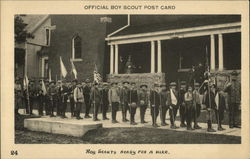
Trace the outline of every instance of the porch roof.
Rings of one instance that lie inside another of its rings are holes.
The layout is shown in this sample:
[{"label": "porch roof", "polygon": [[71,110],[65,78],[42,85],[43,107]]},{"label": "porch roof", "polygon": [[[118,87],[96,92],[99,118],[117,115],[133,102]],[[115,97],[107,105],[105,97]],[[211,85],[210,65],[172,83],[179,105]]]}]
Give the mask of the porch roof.
[{"label": "porch roof", "polygon": [[[163,15],[151,15],[145,16],[147,15],[142,15],[134,16],[136,15],[131,15],[131,19],[135,20],[131,20],[131,24],[130,26],[115,34],[109,37],[117,37],[129,35],[145,33],[154,32],[165,31],[169,30],[187,28],[203,26],[209,25],[222,24],[228,23],[239,22],[241,21],[241,17],[238,15]],[[150,21],[139,24],[133,24],[133,21],[139,21],[138,20]],[[142,18],[139,17],[141,16]]]}]

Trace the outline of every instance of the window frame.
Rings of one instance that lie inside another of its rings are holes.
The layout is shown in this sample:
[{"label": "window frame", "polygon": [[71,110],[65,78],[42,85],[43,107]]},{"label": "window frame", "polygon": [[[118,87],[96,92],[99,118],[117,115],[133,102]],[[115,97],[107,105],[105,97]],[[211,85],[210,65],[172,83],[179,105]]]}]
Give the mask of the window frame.
[{"label": "window frame", "polygon": [[82,47],[81,50],[81,57],[79,58],[75,58],[75,40],[78,36],[80,39],[80,43],[82,43],[82,38],[77,34],[73,36],[71,42],[72,46],[72,50],[71,61],[82,61]]}]

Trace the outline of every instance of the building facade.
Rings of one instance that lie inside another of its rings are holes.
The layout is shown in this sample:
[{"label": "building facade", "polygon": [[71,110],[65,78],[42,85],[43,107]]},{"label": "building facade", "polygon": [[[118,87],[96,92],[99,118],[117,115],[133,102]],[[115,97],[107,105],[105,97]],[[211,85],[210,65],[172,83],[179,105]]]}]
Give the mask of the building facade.
[{"label": "building facade", "polygon": [[[192,67],[199,64],[206,65],[207,60],[212,74],[212,78],[216,80],[219,87],[223,87],[226,82],[230,80],[231,72],[236,71],[238,72],[238,82],[240,82],[241,66],[241,17],[238,15],[131,15],[129,25],[114,34],[110,35],[106,39],[110,48],[110,68],[108,78],[109,81],[115,81],[119,82],[126,79],[140,83],[144,83],[150,86],[155,82],[161,83],[166,81],[168,82],[180,80],[187,80],[188,74]],[[125,73],[127,68],[126,62],[130,56],[132,60],[132,65],[134,69],[133,73],[129,74]]]}]

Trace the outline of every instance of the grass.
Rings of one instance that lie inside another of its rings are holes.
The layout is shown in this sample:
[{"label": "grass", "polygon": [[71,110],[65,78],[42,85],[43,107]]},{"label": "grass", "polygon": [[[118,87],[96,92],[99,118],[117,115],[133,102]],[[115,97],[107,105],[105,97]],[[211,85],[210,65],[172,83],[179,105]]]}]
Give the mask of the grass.
[{"label": "grass", "polygon": [[149,144],[241,144],[241,137],[221,135],[216,134],[198,133],[182,132],[171,130],[160,129],[148,128],[104,128],[96,130],[92,130],[88,132],[81,138],[74,137],[63,135],[53,134],[41,132],[35,132],[27,130],[23,127],[23,121],[25,118],[36,117],[34,116],[20,115],[22,116],[16,117],[15,138],[15,143],[18,144],[88,144]]}]

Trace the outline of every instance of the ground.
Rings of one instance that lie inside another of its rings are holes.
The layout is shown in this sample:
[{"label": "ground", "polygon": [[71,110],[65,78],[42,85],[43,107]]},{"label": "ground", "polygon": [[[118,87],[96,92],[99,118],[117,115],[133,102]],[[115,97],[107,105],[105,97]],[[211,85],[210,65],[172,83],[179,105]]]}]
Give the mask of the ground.
[{"label": "ground", "polygon": [[35,132],[27,130],[23,127],[23,121],[25,118],[36,117],[38,116],[32,116],[23,115],[16,117],[15,143],[19,144],[23,144],[27,143],[32,144],[51,144],[49,143],[61,144],[120,144],[124,143],[129,144],[175,144],[179,143],[192,144],[221,144],[225,143],[232,144],[241,144],[241,136],[234,136],[217,134],[199,133],[183,131],[178,131],[166,129],[157,129],[146,127],[128,127],[104,128],[90,131],[81,138],[73,137],[64,135],[52,134],[40,132]]}]

